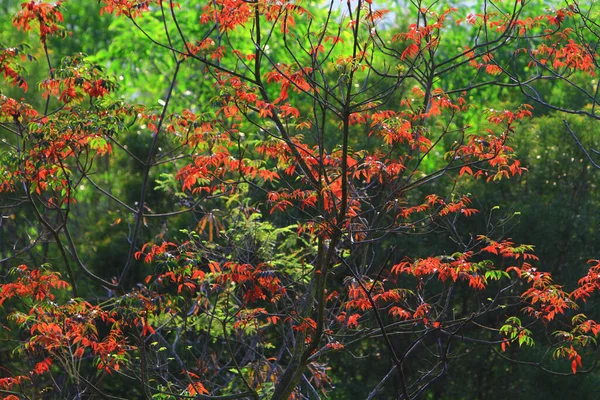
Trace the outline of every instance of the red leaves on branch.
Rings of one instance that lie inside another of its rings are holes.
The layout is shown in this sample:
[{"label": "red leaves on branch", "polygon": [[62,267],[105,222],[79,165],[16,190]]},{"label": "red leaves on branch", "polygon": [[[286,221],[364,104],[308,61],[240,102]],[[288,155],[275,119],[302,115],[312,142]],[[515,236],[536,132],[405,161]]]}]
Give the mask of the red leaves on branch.
[{"label": "red leaves on branch", "polygon": [[34,367],[32,372],[37,375],[39,375],[49,371],[52,364],[52,362],[51,358],[47,357],[47,358],[37,363]]},{"label": "red leaves on branch", "polygon": [[453,282],[461,281],[467,281],[469,286],[477,290],[483,290],[486,286],[486,280],[481,274],[486,271],[479,271],[479,266],[469,260],[473,254],[469,252],[460,255],[451,261],[445,261],[445,257],[431,257],[414,261],[407,260],[393,266],[391,272],[396,275],[405,274],[417,277],[422,285],[422,280],[430,276],[437,276],[440,281],[445,282],[449,280]]},{"label": "red leaves on branch", "polygon": [[554,69],[559,70],[563,68],[586,72],[591,76],[595,76],[595,59],[597,56],[573,40],[569,40],[563,45],[557,44],[553,44],[549,46],[542,45],[536,50],[531,53],[540,60],[540,62],[546,65],[551,65]]},{"label": "red leaves on branch", "polygon": [[[158,292],[168,290],[169,285],[176,288],[177,294],[187,294],[192,297],[197,296],[202,289],[202,282],[208,279],[217,285],[214,289],[227,287],[232,284],[241,291],[240,295],[246,304],[250,304],[265,300],[275,303],[286,294],[286,289],[283,285],[276,271],[266,263],[256,265],[227,262],[221,263],[213,261],[204,266],[196,266],[184,263],[180,268],[151,276],[146,277],[146,283],[156,285]],[[178,246],[173,243],[164,242],[161,246],[151,245],[150,250],[145,257],[145,262],[151,262],[157,259],[171,259],[184,262],[186,258],[187,247],[192,244],[184,243]],[[143,255],[148,244],[135,254],[138,259]],[[169,252],[168,247],[174,248]]]},{"label": "red leaves on branch", "polygon": [[0,94],[0,122],[12,122],[16,120],[26,124],[30,123],[35,118],[40,114],[30,105],[16,100]]},{"label": "red leaves on branch", "polygon": [[100,14],[105,13],[114,13],[118,16],[122,15],[131,18],[139,17],[144,12],[149,11],[151,3],[162,4],[161,0],[155,1],[157,0],[101,0],[106,5],[100,10]]},{"label": "red leaves on branch", "polygon": [[14,26],[24,31],[28,31],[32,29],[32,24],[37,25],[39,29],[40,40],[45,43],[48,36],[63,32],[63,28],[58,24],[63,22],[64,18],[60,11],[61,7],[61,0],[54,3],[32,0],[21,4],[21,9],[13,19]]},{"label": "red leaves on branch", "polygon": [[207,395],[211,393],[204,387],[204,386],[201,382],[197,381],[196,382],[190,383],[187,388],[188,395],[192,396],[199,395]]},{"label": "red leaves on branch", "polygon": [[15,282],[2,285],[2,289],[0,292],[0,305],[2,305],[5,301],[14,297],[23,298],[30,298],[36,301],[42,301],[46,299],[54,300],[53,290],[65,289],[69,286],[67,282],[62,280],[58,273],[35,269],[31,270],[26,265],[21,265],[14,270],[17,275],[17,279]]},{"label": "red leaves on branch", "polygon": [[28,84],[21,74],[22,67],[17,60],[25,61],[26,58],[33,58],[22,51],[24,49],[14,48],[9,48],[7,49],[0,49],[0,71],[5,79],[9,79],[13,85],[17,85],[26,92],[28,89]]},{"label": "red leaves on branch", "polygon": [[582,367],[582,364],[581,357],[578,353],[573,350],[569,355],[569,359],[572,360],[571,367],[573,374],[577,374],[577,369]]},{"label": "red leaves on branch", "polygon": [[[14,390],[15,386],[20,386],[26,384],[25,382],[30,380],[30,378],[21,375],[21,376],[10,377],[0,378],[0,389],[9,390]],[[11,397],[9,396],[2,399],[7,400],[14,400],[12,399],[21,400],[16,396]]]},{"label": "red leaves on branch", "polygon": [[600,261],[596,260],[592,260],[588,262],[592,265],[588,271],[586,275],[578,281],[579,287],[571,293],[571,297],[576,300],[581,300],[586,301],[591,295],[591,294],[600,289]]},{"label": "red leaves on branch", "polygon": [[[30,336],[25,343],[25,350],[33,355],[46,355],[43,359],[35,364],[31,373],[38,375],[48,372],[53,364],[58,364],[67,369],[66,362],[83,359],[87,354],[98,358],[98,368],[109,372],[113,369],[118,369],[121,362],[119,358],[125,354],[127,348],[121,328],[122,324],[130,324],[130,321],[120,321],[116,312],[104,310],[81,299],[72,299],[62,305],[54,303],[56,293],[67,289],[68,284],[60,279],[57,273],[45,270],[31,269],[23,265],[16,269],[17,279],[13,282],[0,285],[0,304],[16,297],[30,307],[25,313],[15,310],[10,315],[21,327],[28,327]],[[98,324],[110,327],[108,332],[103,338],[98,335]]]},{"label": "red leaves on branch", "polygon": [[87,94],[92,99],[100,98],[109,94],[116,86],[113,81],[109,79],[100,68],[86,61],[82,55],[77,55],[66,59],[62,68],[58,69],[53,72],[54,77],[49,78],[40,83],[40,87],[43,91],[42,97],[46,98],[50,96],[56,97],[60,102],[65,104],[81,102]]}]

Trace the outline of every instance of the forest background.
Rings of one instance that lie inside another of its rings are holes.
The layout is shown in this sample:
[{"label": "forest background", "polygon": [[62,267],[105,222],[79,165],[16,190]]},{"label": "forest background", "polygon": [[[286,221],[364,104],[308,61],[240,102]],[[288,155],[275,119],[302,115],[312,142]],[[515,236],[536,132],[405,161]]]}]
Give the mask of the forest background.
[{"label": "forest background", "polygon": [[73,1],[46,3],[0,0],[1,143],[0,300],[0,393],[7,398],[143,398],[164,399],[187,398],[434,398],[438,399],[555,398],[595,399],[600,395],[596,345],[598,308],[595,258],[600,258],[598,172],[599,126],[597,122],[597,8],[593,2],[475,2],[459,5],[446,2],[363,2],[213,1]]}]

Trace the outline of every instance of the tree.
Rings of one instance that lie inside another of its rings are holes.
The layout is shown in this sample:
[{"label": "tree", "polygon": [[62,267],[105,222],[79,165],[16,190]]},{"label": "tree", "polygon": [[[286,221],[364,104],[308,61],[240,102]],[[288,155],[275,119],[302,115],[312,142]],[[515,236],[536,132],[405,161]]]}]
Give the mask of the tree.
[{"label": "tree", "polygon": [[[368,1],[317,8],[299,2],[218,0],[194,10],[194,2],[103,0],[101,11],[124,19],[136,40],[119,40],[121,56],[109,69],[132,81],[154,69],[162,75],[146,87],[127,86],[119,93],[119,80],[94,63],[111,56],[75,54],[53,61],[50,38],[70,37],[63,26],[63,4],[27,1],[12,20],[16,28],[37,34],[39,47],[5,47],[0,54],[0,68],[7,82],[26,91],[25,60],[37,54],[47,63],[48,77],[39,84],[39,108],[5,94],[1,98],[3,219],[14,242],[2,246],[2,264],[11,274],[0,290],[0,304],[9,310],[5,334],[22,357],[10,356],[0,386],[6,398],[123,398],[123,384],[130,385],[128,397],[165,399],[320,398],[347,372],[335,368],[349,356],[379,356],[371,375],[365,378],[364,397],[385,396],[412,399],[423,394],[474,346],[492,347],[498,357],[547,369],[549,355],[567,360],[572,374],[595,368],[590,349],[600,331],[597,322],[574,310],[598,289],[598,261],[570,292],[537,267],[532,245],[516,244],[494,230],[500,222],[490,217],[480,233],[462,228],[478,215],[469,193],[477,179],[491,184],[520,176],[524,171],[510,144],[522,123],[533,115],[534,108],[523,101],[508,110],[481,109],[479,96],[487,90],[529,89],[548,80],[543,73],[524,79],[518,74],[533,66],[519,58],[523,52],[560,85],[595,73],[591,47],[570,43],[564,18],[593,19],[571,7],[543,12],[525,2],[506,4],[484,1],[477,11],[411,1],[390,12]],[[518,361],[514,348],[532,344],[540,336],[546,351],[538,360]],[[134,104],[136,100],[159,95],[158,106]],[[443,239],[444,246],[413,245]],[[99,246],[97,229],[108,239]]]},{"label": "tree", "polygon": [[[519,88],[525,97],[547,109],[558,111],[564,114],[568,114],[584,116],[592,120],[597,120],[598,90],[595,78],[598,63],[595,45],[600,37],[599,27],[596,21],[598,13],[596,3],[583,3],[576,1],[566,1],[564,7],[556,10],[553,15],[545,17],[549,24],[544,31],[533,18],[523,22],[520,34],[529,31],[526,35],[527,45],[521,49],[523,62],[527,62],[527,68],[507,68],[503,70]],[[563,119],[565,130],[570,134],[592,166],[596,168],[600,167],[592,155],[597,155],[597,150],[585,147],[567,119]],[[566,101],[557,101],[555,97],[567,97]],[[560,89],[557,88],[556,82],[560,82]]]}]

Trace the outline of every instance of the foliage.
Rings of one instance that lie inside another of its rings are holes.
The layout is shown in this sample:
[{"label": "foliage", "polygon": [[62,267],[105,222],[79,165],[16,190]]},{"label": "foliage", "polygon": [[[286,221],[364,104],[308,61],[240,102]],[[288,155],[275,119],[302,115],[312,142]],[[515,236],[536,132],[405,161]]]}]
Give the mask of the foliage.
[{"label": "foliage", "polygon": [[[564,127],[574,151],[585,154],[584,172],[596,166],[592,135],[581,137],[581,117],[596,118],[597,90],[587,87],[599,68],[593,44],[598,38],[594,6],[584,11],[578,3],[545,11],[531,2],[485,2],[454,8],[442,3],[410,2],[388,10],[369,0],[319,6],[298,1],[259,1],[218,0],[198,6],[193,1],[102,0],[90,31],[103,32],[106,24],[113,39],[102,46],[78,35],[92,56],[62,45],[71,39],[67,5],[33,0],[22,4],[11,21],[15,28],[30,34],[29,43],[0,46],[0,69],[8,89],[0,94],[2,238],[2,267],[6,277],[0,288],[5,343],[0,388],[3,398],[98,398],[197,399],[349,397],[348,393],[409,399],[443,392],[439,383],[467,357],[485,349],[487,357],[573,375],[594,370],[594,348],[600,326],[582,310],[598,289],[600,262],[592,261],[572,289],[556,282],[530,246],[509,238],[503,230],[518,213],[497,216],[515,200],[507,200],[530,175],[516,151],[530,143],[521,132]],[[377,366],[361,373],[362,389],[344,387],[353,378],[345,367],[354,357],[377,357]],[[28,61],[48,70],[36,87],[26,69]],[[535,147],[558,162],[557,146],[548,140]],[[513,100],[483,107],[487,100],[511,92]],[[542,168],[527,151],[521,152],[533,169]],[[71,5],[74,15],[90,8]]]}]

